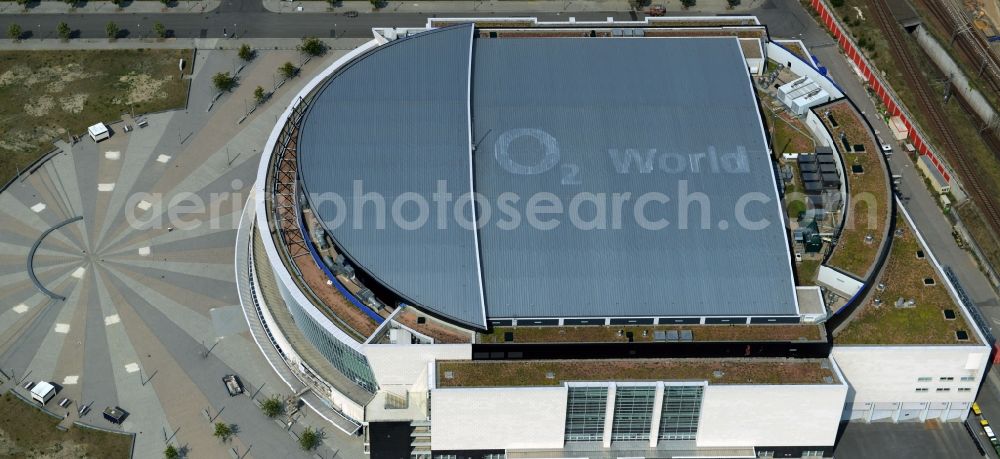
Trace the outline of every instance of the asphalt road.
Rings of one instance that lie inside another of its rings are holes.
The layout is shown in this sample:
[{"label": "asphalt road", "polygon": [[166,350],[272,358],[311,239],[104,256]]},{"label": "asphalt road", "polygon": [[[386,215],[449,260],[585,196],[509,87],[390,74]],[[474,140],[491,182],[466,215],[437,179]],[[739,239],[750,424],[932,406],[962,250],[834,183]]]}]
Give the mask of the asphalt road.
[{"label": "asphalt road", "polygon": [[[105,25],[114,21],[120,28],[119,38],[139,38],[151,36],[154,23],[161,22],[171,36],[181,38],[216,38],[231,37],[234,29],[238,37],[253,38],[300,38],[304,36],[331,38],[370,38],[372,27],[401,27],[424,26],[428,17],[494,17],[526,16],[552,21],[566,21],[570,13],[579,21],[603,21],[612,16],[617,20],[634,20],[643,16],[630,11],[539,13],[495,13],[484,11],[458,11],[446,14],[403,13],[383,11],[375,13],[362,13],[352,19],[340,13],[276,13],[265,10],[260,0],[225,0],[215,11],[193,14],[178,13],[40,14],[0,14],[0,29],[5,30],[13,23],[20,24],[24,32],[23,38],[56,38],[56,26],[64,20],[73,30],[73,38],[106,38]],[[768,0],[759,8],[741,14],[757,15],[773,36],[784,38],[801,38],[807,42],[830,41],[828,34],[817,28],[797,0]],[[703,15],[706,13],[671,13],[677,15]]]},{"label": "asphalt road", "polygon": [[[467,11],[448,14],[395,13],[387,12],[360,14],[354,18],[349,18],[340,13],[316,13],[284,14],[265,11],[258,1],[256,11],[246,1],[228,8],[224,5],[213,12],[194,14],[175,13],[159,14],[115,13],[105,14],[33,14],[0,16],[0,29],[5,30],[14,22],[22,26],[25,38],[56,38],[56,26],[65,20],[74,31],[73,38],[106,38],[105,25],[114,21],[120,28],[119,38],[143,38],[151,35],[154,22],[163,23],[170,36],[181,38],[222,38],[237,30],[237,38],[300,38],[304,36],[331,38],[370,38],[372,27],[412,27],[423,26],[429,16],[468,16]],[[605,20],[609,15],[619,20],[631,19],[628,11],[605,12],[572,13],[579,20]],[[566,20],[567,16],[554,13],[530,13],[523,16],[533,16],[545,20]],[[477,17],[512,16],[508,13],[476,12]]]}]

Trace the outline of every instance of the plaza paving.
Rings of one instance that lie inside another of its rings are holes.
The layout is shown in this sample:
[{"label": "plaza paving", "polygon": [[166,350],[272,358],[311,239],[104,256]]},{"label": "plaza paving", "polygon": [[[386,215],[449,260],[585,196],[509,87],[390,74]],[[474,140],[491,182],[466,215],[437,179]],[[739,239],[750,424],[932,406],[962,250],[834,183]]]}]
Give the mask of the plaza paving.
[{"label": "plaza paving", "polygon": [[[232,71],[239,62],[233,51],[198,50],[187,109],[147,115],[149,126],[127,133],[115,123],[112,138],[96,144],[87,137],[74,145],[60,143],[61,152],[0,194],[0,345],[0,369],[19,380],[50,381],[62,386],[59,396],[73,399],[74,405],[60,412],[75,420],[79,404],[91,404],[92,410],[80,420],[88,424],[137,433],[135,457],[161,457],[166,438],[177,432],[171,443],[189,448],[189,457],[229,457],[229,447],[248,457],[310,457],[280,425],[264,417],[249,397],[229,397],[220,379],[227,374],[238,373],[258,398],[273,394],[290,395],[288,386],[277,377],[250,336],[238,297],[233,264],[237,225],[256,172],[260,151],[279,113],[309,77],[343,53],[337,50],[304,66],[302,75],[279,88],[270,100],[239,124],[256,86],[273,87],[277,66],[302,59],[294,50],[264,51],[240,73],[240,86],[214,103],[210,77],[218,71]],[[317,452],[324,457],[359,457],[362,443],[327,426],[325,445]],[[53,300],[41,293],[30,280],[26,269],[29,250],[45,230],[76,216],[84,217],[50,233],[40,244],[33,261],[39,283],[66,300]],[[226,445],[214,438],[205,411],[220,421],[239,425],[238,435]],[[131,413],[122,426],[115,426],[100,418],[105,407],[117,405]],[[293,431],[304,425],[324,426],[319,417],[307,409]],[[195,210],[191,214],[169,219],[172,213]],[[205,209],[193,208],[194,199],[204,203]],[[57,411],[56,400],[47,405]]]}]

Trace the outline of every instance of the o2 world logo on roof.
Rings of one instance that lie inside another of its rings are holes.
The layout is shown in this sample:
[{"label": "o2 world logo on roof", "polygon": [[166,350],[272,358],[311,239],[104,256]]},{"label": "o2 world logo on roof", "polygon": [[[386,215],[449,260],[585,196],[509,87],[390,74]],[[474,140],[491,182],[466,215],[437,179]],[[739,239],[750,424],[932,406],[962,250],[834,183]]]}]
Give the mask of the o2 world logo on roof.
[{"label": "o2 world logo on roof", "polygon": [[[697,174],[746,174],[750,172],[747,150],[742,146],[736,146],[735,151],[719,153],[714,146],[708,145],[704,152],[682,153],[671,151],[660,152],[655,148],[607,148],[608,158],[614,170],[620,174],[649,174],[656,171],[668,174],[692,173]],[[495,159],[504,170],[516,175],[539,175],[547,172],[559,165],[562,185],[582,185],[579,165],[572,163],[561,163],[561,155],[558,141],[550,134],[540,129],[530,128],[514,128],[501,133],[494,144]],[[543,154],[535,164],[525,164],[513,158],[511,146],[515,141],[526,137],[532,138],[542,146]]]}]

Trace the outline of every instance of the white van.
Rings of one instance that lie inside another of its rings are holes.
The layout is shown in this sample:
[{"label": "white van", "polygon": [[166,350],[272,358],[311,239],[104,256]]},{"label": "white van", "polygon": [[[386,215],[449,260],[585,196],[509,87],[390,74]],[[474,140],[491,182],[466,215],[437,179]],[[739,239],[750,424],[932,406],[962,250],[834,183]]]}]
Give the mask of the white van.
[{"label": "white van", "polygon": [[32,399],[44,405],[55,396],[56,393],[55,386],[48,382],[40,381],[31,389],[31,395]]},{"label": "white van", "polygon": [[88,128],[88,132],[91,137],[95,142],[99,142],[110,137],[110,132],[108,128],[104,123],[98,123],[93,125]]}]

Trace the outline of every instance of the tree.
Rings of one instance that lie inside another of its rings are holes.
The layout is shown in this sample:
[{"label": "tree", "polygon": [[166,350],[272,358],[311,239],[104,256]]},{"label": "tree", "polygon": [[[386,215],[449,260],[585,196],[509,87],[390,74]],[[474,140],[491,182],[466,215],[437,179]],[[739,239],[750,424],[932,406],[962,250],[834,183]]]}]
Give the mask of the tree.
[{"label": "tree", "polygon": [[69,39],[71,34],[71,29],[66,22],[60,22],[57,27],[57,32],[60,38],[65,41]]},{"label": "tree", "polygon": [[220,91],[228,91],[232,90],[235,86],[237,80],[235,76],[231,76],[229,72],[219,72],[214,75],[212,79],[214,87]]},{"label": "tree", "polygon": [[282,65],[279,69],[280,74],[286,78],[291,78],[295,76],[299,69],[290,62],[286,62],[286,63]]},{"label": "tree", "polygon": [[117,38],[120,30],[118,26],[115,22],[109,21],[106,25],[106,33],[109,40],[113,40]]},{"label": "tree", "polygon": [[153,24],[153,29],[155,34],[160,38],[166,38],[167,34],[167,31],[165,27],[162,23],[158,22],[157,22]]},{"label": "tree", "polygon": [[[264,90],[262,86],[257,86],[253,93],[255,101],[258,105],[262,103],[266,100],[267,95]],[[275,415],[268,414],[268,417],[274,417],[277,413],[273,414]],[[268,413],[267,409],[264,410],[266,415]],[[264,401],[265,403],[271,400],[269,399]]]},{"label": "tree", "polygon": [[[261,405],[261,408],[266,417],[273,418],[284,412],[284,404],[278,396],[274,396],[264,400]],[[254,93],[256,98],[258,91],[263,95],[263,89],[259,85]],[[258,99],[258,103],[262,100]]]},{"label": "tree", "polygon": [[831,0],[831,5],[838,8],[844,6],[844,0]]},{"label": "tree", "polygon": [[318,447],[321,441],[320,433],[308,426],[299,436],[299,444],[301,448],[306,451],[310,451]]},{"label": "tree", "polygon": [[731,9],[741,4],[741,0],[727,0],[728,6]]},{"label": "tree", "polygon": [[326,45],[317,38],[313,37],[307,37],[302,39],[301,44],[297,48],[300,52],[306,55],[315,57],[324,54],[326,51]]},{"label": "tree", "polygon": [[167,7],[169,7],[173,0],[160,0],[163,5]]},{"label": "tree", "polygon": [[75,7],[77,3],[78,0],[64,0],[64,2],[68,4],[71,7]]},{"label": "tree", "polygon": [[29,0],[17,0],[17,4],[25,8]]},{"label": "tree", "polygon": [[681,0],[681,3],[684,8],[687,9],[691,7],[696,5],[696,0]]},{"label": "tree", "polygon": [[214,426],[214,431],[213,435],[217,438],[224,442],[229,441],[233,434],[233,430],[232,426],[221,422],[216,422]]},{"label": "tree", "polygon": [[247,62],[251,61],[254,57],[254,51],[248,44],[244,43],[239,47],[238,55],[240,59]]},{"label": "tree", "polygon": [[164,451],[164,459],[179,459],[180,455],[179,451],[173,445],[169,445]]},{"label": "tree", "polygon": [[13,22],[8,28],[8,37],[15,41],[19,41],[21,36],[23,32],[21,26]]},{"label": "tree", "polygon": [[112,4],[113,4],[116,6],[121,7],[121,4],[123,0],[110,0]]},{"label": "tree", "polygon": [[385,0],[369,0],[373,8],[378,9],[382,7],[383,5],[383,1]]}]

